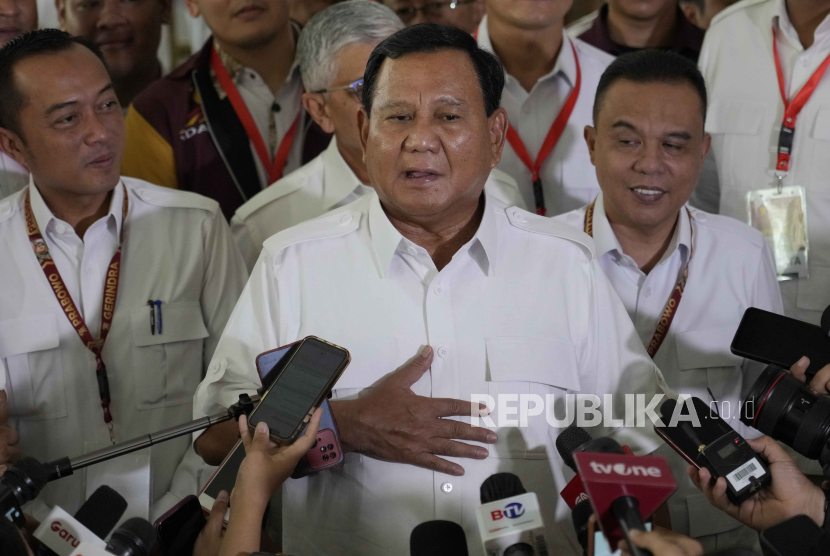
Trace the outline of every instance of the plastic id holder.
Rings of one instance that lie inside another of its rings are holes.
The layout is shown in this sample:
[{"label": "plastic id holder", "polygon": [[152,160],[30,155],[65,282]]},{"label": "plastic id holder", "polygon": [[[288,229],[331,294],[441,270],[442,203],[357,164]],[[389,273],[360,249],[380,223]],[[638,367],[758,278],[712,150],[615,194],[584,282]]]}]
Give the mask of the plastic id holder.
[{"label": "plastic id holder", "polygon": [[750,191],[747,195],[748,221],[751,226],[763,233],[772,251],[779,281],[801,278],[805,279],[809,277],[806,202],[806,192],[802,186],[786,186]]}]

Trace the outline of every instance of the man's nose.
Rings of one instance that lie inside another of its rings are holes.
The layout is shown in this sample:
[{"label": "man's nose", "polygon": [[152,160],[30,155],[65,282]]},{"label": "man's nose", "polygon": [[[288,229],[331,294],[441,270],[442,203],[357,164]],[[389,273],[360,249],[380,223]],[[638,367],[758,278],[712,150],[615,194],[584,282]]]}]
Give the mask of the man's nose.
[{"label": "man's nose", "polygon": [[644,146],[635,162],[634,169],[639,172],[646,174],[652,174],[661,173],[665,166],[663,159],[663,155],[660,142],[647,142]]},{"label": "man's nose", "polygon": [[119,0],[104,0],[103,5],[97,23],[97,29],[109,29],[117,27],[120,25],[125,25],[127,21],[123,13],[123,3]]},{"label": "man's nose", "polygon": [[19,7],[16,0],[0,0],[0,17],[14,17],[20,12]]},{"label": "man's nose", "polygon": [[416,117],[410,129],[403,146],[405,151],[410,152],[438,152],[440,149],[440,141],[428,118]]},{"label": "man's nose", "polygon": [[102,120],[101,116],[96,113],[93,113],[92,117],[87,118],[87,123],[85,140],[87,144],[95,144],[107,140],[110,136],[110,132],[108,128]]}]

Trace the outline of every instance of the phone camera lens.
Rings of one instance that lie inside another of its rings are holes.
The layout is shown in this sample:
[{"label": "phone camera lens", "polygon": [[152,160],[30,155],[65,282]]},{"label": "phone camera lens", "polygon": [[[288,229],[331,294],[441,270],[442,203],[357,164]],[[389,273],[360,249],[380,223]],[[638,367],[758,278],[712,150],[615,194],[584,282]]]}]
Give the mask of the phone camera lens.
[{"label": "phone camera lens", "polygon": [[336,452],[329,452],[331,453],[329,455],[331,459],[336,459],[337,455]]},{"label": "phone camera lens", "polygon": [[329,456],[327,455],[323,455],[323,458],[322,456],[323,461],[327,461],[329,460]]},{"label": "phone camera lens", "polygon": [[320,449],[321,452],[323,453],[327,451],[327,448],[325,446],[321,446]]},{"label": "phone camera lens", "polygon": [[334,448],[333,444],[328,444],[328,447],[327,445],[328,450],[332,450]]}]

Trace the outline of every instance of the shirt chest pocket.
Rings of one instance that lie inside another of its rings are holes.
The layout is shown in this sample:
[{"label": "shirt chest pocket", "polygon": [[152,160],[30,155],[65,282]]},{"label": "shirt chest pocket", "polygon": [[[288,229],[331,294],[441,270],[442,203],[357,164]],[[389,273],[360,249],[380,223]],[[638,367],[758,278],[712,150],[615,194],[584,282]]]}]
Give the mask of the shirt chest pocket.
[{"label": "shirt chest pocket", "polygon": [[508,458],[543,459],[554,456],[546,451],[556,430],[551,423],[566,418],[568,404],[573,404],[573,397],[569,402],[567,394],[580,391],[580,385],[577,360],[574,348],[568,337],[554,340],[519,337],[494,337],[485,339],[487,370],[488,393],[493,399],[494,406],[491,415],[499,440],[490,452],[491,457]]},{"label": "shirt chest pocket", "polygon": [[0,321],[0,358],[5,359],[8,375],[6,390],[10,403],[10,416],[26,420],[47,420],[66,416],[66,401],[64,371],[57,322],[54,315],[47,314]]},{"label": "shirt chest pocket", "polygon": [[197,302],[167,303],[161,305],[162,318],[161,332],[151,333],[149,307],[133,310],[131,314],[131,328],[133,343],[133,369],[135,385],[135,401],[138,409],[147,409],[176,406],[192,402],[193,395],[201,379],[204,366],[203,341],[209,335],[203,320],[201,305]]},{"label": "shirt chest pocket", "polygon": [[666,375],[670,386],[679,393],[689,394],[707,401],[711,398],[705,388],[710,388],[718,399],[739,401],[743,379],[741,366],[743,362],[742,358],[731,353],[730,345],[738,324],[733,326],[719,327],[675,333],[675,342],[679,373],[675,376]]},{"label": "shirt chest pocket", "polygon": [[769,136],[761,132],[766,116],[765,104],[749,102],[745,100],[713,99],[707,111],[705,130],[712,135],[713,144],[722,190],[740,189],[744,192],[750,189],[755,189],[769,186],[767,180],[759,184],[746,182],[747,168],[753,168],[755,173],[764,176],[767,169],[771,169],[774,163],[770,149]]}]

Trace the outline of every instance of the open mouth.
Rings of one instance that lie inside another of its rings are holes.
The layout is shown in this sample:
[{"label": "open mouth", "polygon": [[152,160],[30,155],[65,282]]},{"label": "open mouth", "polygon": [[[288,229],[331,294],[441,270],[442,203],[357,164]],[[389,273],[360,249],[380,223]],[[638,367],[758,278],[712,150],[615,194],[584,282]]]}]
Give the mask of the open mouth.
[{"label": "open mouth", "polygon": [[635,187],[630,189],[635,195],[639,199],[644,202],[655,202],[663,198],[667,192],[661,189],[652,187]]}]

